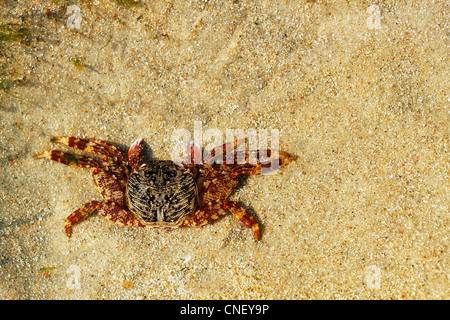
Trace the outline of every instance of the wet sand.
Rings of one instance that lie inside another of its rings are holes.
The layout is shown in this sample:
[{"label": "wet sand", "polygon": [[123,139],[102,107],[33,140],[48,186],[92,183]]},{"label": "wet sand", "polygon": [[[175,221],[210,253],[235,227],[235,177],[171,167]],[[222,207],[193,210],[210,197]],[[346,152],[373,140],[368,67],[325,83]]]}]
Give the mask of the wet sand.
[{"label": "wet sand", "polygon": [[[298,1],[294,2],[200,1],[142,1],[129,7],[112,1],[97,0],[90,3],[77,1],[82,20],[77,30],[76,10],[67,15],[68,2],[56,1],[1,2],[0,81],[0,299],[449,299],[449,135],[449,73],[448,4],[444,1],[403,1],[399,4],[382,2],[375,6],[357,1]],[[49,142],[52,136],[94,137],[112,142],[125,151],[139,136],[146,140],[146,159],[168,159],[175,145],[171,135],[180,128],[193,132],[195,121],[201,122],[203,130],[215,129],[223,133],[228,129],[280,130],[280,148],[299,157],[275,175],[250,176],[231,197],[256,216],[262,227],[262,240],[255,244],[252,233],[230,215],[206,227],[163,230],[123,227],[95,215],[74,228],[70,242],[63,231],[64,219],[85,202],[101,198],[88,171],[32,158],[33,154],[56,147]]]}]

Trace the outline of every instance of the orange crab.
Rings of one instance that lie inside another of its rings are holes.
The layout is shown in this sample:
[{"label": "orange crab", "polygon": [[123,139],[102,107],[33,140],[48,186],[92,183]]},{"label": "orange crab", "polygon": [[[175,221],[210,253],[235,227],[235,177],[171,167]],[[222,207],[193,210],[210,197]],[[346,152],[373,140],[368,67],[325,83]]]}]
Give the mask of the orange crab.
[{"label": "orange crab", "polygon": [[[249,164],[250,152],[244,152],[245,164],[238,164],[238,147],[246,141],[239,139],[212,150],[203,163],[190,163],[194,156],[201,154],[201,149],[193,144],[188,145],[187,164],[176,164],[171,161],[154,160],[141,165],[142,160],[143,140],[138,138],[130,147],[127,157],[113,144],[97,139],[86,140],[73,137],[55,137],[50,140],[83,151],[91,155],[83,155],[56,150],[46,151],[36,154],[35,158],[43,158],[78,167],[93,169],[93,179],[103,199],[102,201],[91,201],[86,203],[67,217],[65,221],[65,230],[68,237],[72,235],[72,227],[85,219],[96,211],[102,216],[113,222],[128,226],[176,228],[190,226],[200,226],[210,223],[231,212],[239,221],[252,230],[256,241],[260,240],[260,230],[257,220],[239,204],[227,199],[238,184],[240,175],[260,174],[262,170],[269,170],[270,163],[258,160],[253,164]],[[292,161],[294,157],[284,152],[278,151],[278,167],[282,167]],[[259,159],[261,154],[271,157],[271,150],[258,150],[251,153]],[[235,159],[229,164],[230,149]],[[227,156],[226,163],[222,160]]]}]

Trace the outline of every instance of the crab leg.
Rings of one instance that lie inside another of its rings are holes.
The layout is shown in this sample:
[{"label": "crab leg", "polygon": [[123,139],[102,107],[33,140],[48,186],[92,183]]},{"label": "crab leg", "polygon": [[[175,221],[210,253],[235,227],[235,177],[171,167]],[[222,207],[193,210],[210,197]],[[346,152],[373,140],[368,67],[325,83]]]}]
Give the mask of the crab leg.
[{"label": "crab leg", "polygon": [[68,216],[65,221],[65,230],[68,237],[70,237],[72,233],[72,226],[73,226],[79,223],[85,219],[89,216],[94,213],[94,211],[100,207],[101,207],[101,202],[97,201],[93,201],[86,203],[81,207]]},{"label": "crab leg", "polygon": [[68,165],[86,168],[93,168],[92,176],[97,187],[105,200],[102,202],[96,201],[92,201],[85,204],[66,218],[65,226],[66,234],[70,237],[72,230],[72,226],[80,222],[97,210],[99,214],[114,222],[116,222],[126,225],[143,225],[134,218],[133,214],[126,209],[124,194],[127,182],[126,179],[128,171],[128,167],[121,152],[112,144],[96,139],[85,140],[72,137],[55,137],[50,141],[63,144],[86,152],[98,154],[103,156],[103,160],[56,150],[46,151],[36,154],[35,158],[45,158]]},{"label": "crab leg", "polygon": [[184,221],[180,226],[202,226],[210,223],[218,219],[227,213],[221,207],[219,201],[212,201],[207,203],[200,207],[190,219]]},{"label": "crab leg", "polygon": [[128,226],[141,225],[140,222],[135,219],[132,213],[123,208],[125,206],[124,193],[121,184],[116,175],[106,169],[100,169],[96,167],[93,171],[92,176],[97,187],[102,195],[103,199],[108,199],[101,202],[97,201],[92,201],[85,204],[80,208],[74,212],[66,219],[65,226],[66,234],[70,237],[72,228],[71,227],[85,219],[96,210],[100,215],[113,222]]},{"label": "crab leg", "polygon": [[181,226],[202,226],[210,223],[216,220],[225,215],[230,211],[237,219],[247,227],[253,230],[256,242],[260,237],[260,229],[258,223],[254,217],[245,210],[242,206],[237,203],[229,201],[222,203],[218,201],[212,201],[205,204],[199,209],[195,213],[190,219],[184,221]]},{"label": "crab leg", "polygon": [[230,201],[226,201],[226,202],[222,204],[222,208],[227,209],[242,223],[248,228],[252,229],[254,233],[255,241],[258,241],[260,238],[260,230],[259,225],[256,219],[249,213],[239,204],[235,202]]},{"label": "crab leg", "polygon": [[[122,188],[125,188],[126,184],[126,177],[128,173],[128,167],[125,161],[123,153],[119,149],[113,145],[107,142],[97,139],[92,138],[88,140],[72,137],[54,137],[50,140],[53,142],[62,144],[87,152],[103,155],[104,157],[103,167],[107,167],[111,171],[118,177]],[[108,158],[112,158],[118,165],[112,166],[108,163]]]},{"label": "crab leg", "polygon": [[[234,170],[233,169],[232,178],[240,174],[249,175],[256,174],[260,174],[263,168],[270,169],[272,164],[270,163],[272,152],[270,149],[262,150],[253,150],[247,151],[245,147],[246,139],[239,139],[226,143],[219,147],[212,149],[207,155],[204,160],[204,164],[224,163],[222,164],[233,165],[238,164]],[[278,151],[278,166],[274,166],[277,169],[291,162],[296,158],[285,152]],[[267,163],[263,163],[260,159],[267,158]],[[256,163],[251,163],[252,160]]]},{"label": "crab leg", "polygon": [[99,167],[99,163],[94,159],[85,156],[68,153],[57,150],[52,150],[50,151],[45,151],[34,155],[35,158],[44,158],[52,160],[67,165],[71,166],[75,166],[85,168],[94,168]]},{"label": "crab leg", "polygon": [[108,199],[103,201],[101,208],[97,209],[100,215],[113,222],[128,226],[138,225],[139,226],[143,226],[126,207],[123,184],[126,184],[126,181],[120,181],[118,177],[118,173],[105,169],[102,170],[95,168],[92,175],[95,183],[102,196],[103,199]]},{"label": "crab leg", "polygon": [[113,222],[128,226],[135,226],[133,225],[143,226],[138,220],[134,218],[132,214],[128,212],[112,201],[108,200],[103,202],[97,201],[93,201],[86,203],[66,218],[64,227],[68,237],[71,237],[72,233],[72,227],[85,219],[91,215],[97,210],[98,214]]},{"label": "crab leg", "polygon": [[121,166],[126,167],[125,164],[125,159],[124,155],[117,147],[112,144],[98,139],[93,138],[89,139],[89,141],[90,146],[91,144],[92,149],[97,151],[98,153],[111,157],[121,165]]},{"label": "crab leg", "polygon": [[118,160],[123,162],[124,157],[121,151],[114,145],[104,141],[97,139],[92,138],[88,140],[72,137],[52,137],[51,142],[63,144],[83,151],[102,155],[116,158]]},{"label": "crab leg", "polygon": [[127,226],[135,226],[135,225],[143,227],[144,225],[138,220],[135,217],[132,213],[110,200],[104,201],[102,206],[98,209],[98,213],[105,218],[115,223],[118,223]]},{"label": "crab leg", "polygon": [[[263,163],[258,159],[262,159],[260,155],[262,151],[257,149],[257,163],[253,165],[248,163],[238,166],[236,166],[231,174],[233,178],[240,174],[245,175],[249,175],[260,174],[263,168],[267,170],[266,172],[270,172],[270,169],[272,169],[272,165],[270,161],[267,163]],[[278,151],[278,166],[274,166],[273,169],[275,170],[281,167],[286,165],[295,159],[295,157],[290,155],[286,152]],[[270,160],[272,152],[269,149],[264,152],[266,157]]]},{"label": "crab leg", "polygon": [[109,199],[111,200],[120,206],[125,206],[124,189],[121,184],[126,184],[126,181],[121,181],[117,178],[118,174],[117,172],[111,172],[106,169],[102,169],[95,168],[92,174],[95,183],[98,189],[101,194],[103,199]]},{"label": "crab leg", "polygon": [[112,158],[115,162],[119,164],[125,174],[128,172],[128,167],[127,167],[123,153],[115,146],[112,144],[101,140],[92,138],[88,140],[72,137],[55,137],[51,138],[52,143],[53,142],[62,144],[87,152],[103,155],[105,159]]},{"label": "crab leg", "polygon": [[238,160],[242,161],[243,160],[248,161],[248,153],[244,153],[245,159],[242,155],[242,152],[245,152],[245,139],[239,139],[223,144],[222,147],[217,147],[213,149],[205,156],[204,163],[207,164],[219,163],[219,164],[223,163],[234,164],[238,163]]}]

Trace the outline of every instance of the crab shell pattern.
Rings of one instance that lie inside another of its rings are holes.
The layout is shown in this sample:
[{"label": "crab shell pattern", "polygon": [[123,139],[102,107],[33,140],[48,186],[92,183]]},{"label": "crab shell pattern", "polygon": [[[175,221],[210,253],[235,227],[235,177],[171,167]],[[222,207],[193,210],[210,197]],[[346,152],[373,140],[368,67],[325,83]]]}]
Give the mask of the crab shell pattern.
[{"label": "crab shell pattern", "polygon": [[[96,212],[110,221],[128,226],[176,228],[190,226],[200,226],[210,223],[231,212],[239,221],[252,230],[256,241],[260,240],[260,230],[257,220],[239,204],[228,200],[228,198],[238,184],[240,175],[260,174],[262,170],[269,170],[270,163],[260,161],[262,155],[271,158],[271,150],[262,150],[238,152],[245,143],[245,139],[236,140],[215,148],[209,152],[203,163],[195,163],[194,158],[201,154],[201,149],[193,144],[189,145],[185,164],[175,164],[174,162],[157,160],[141,165],[143,146],[143,139],[136,140],[129,149],[127,157],[113,144],[97,139],[86,140],[73,137],[55,137],[50,140],[80,150],[87,154],[65,152],[57,150],[44,151],[35,155],[36,158],[45,158],[67,165],[93,169],[93,179],[104,200],[87,202],[65,219],[65,230],[68,237],[72,235],[72,227]],[[281,167],[292,161],[294,157],[280,150],[277,154],[278,164],[275,168]],[[251,154],[258,160],[250,162]],[[240,160],[243,156],[245,160],[242,165]],[[233,161],[229,162],[230,152]]]},{"label": "crab shell pattern", "polygon": [[172,161],[155,161],[151,163],[143,165],[139,169],[132,172],[129,177],[126,190],[126,194],[130,210],[138,216],[141,221],[147,226],[160,227],[178,227],[186,217],[192,215],[196,208],[198,195],[198,191],[194,176],[189,169],[177,166]]}]

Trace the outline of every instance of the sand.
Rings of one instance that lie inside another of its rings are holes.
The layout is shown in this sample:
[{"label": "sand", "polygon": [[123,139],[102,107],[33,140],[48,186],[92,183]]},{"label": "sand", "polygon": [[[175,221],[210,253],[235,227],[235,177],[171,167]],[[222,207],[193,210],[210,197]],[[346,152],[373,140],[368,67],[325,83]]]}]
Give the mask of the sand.
[{"label": "sand", "polygon": [[[5,1],[0,2],[0,32],[7,35],[0,42],[1,89],[0,99],[0,299],[449,299],[449,74],[448,1],[140,1],[133,6],[111,0],[83,1]],[[53,136],[97,137],[114,143],[125,152],[137,137],[146,139],[146,159],[168,159],[176,143],[172,138],[175,131],[183,128],[193,134],[195,122],[202,124],[203,133],[210,129],[225,135],[226,129],[278,130],[280,148],[299,157],[274,175],[250,176],[231,197],[256,216],[262,227],[262,241],[255,243],[251,232],[230,215],[205,227],[170,230],[126,228],[95,215],[75,227],[70,242],[63,231],[64,219],[85,202],[100,198],[88,171],[32,158],[35,153],[55,147],[49,140]]]}]

